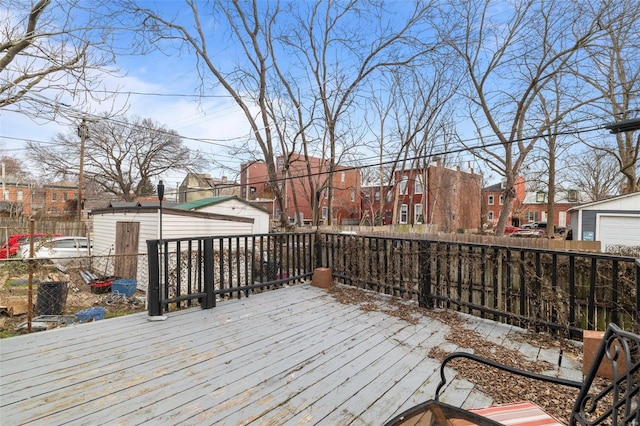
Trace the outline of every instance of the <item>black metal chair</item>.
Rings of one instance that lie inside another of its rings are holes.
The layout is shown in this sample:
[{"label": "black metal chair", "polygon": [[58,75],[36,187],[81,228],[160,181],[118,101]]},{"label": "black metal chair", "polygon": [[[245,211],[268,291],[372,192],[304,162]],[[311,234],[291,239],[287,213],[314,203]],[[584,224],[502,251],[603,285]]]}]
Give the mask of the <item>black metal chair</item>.
[{"label": "black metal chair", "polygon": [[[606,331],[587,374],[583,382],[579,382],[530,372],[501,364],[470,353],[454,352],[443,359],[440,368],[441,381],[435,391],[435,401],[439,400],[441,392],[446,384],[445,367],[452,360],[458,358],[466,358],[516,375],[580,389],[569,420],[569,425],[591,425],[636,426],[640,425],[640,336],[630,332],[622,330],[614,324],[610,324]],[[601,388],[594,385],[598,369],[603,361],[611,363],[613,378]]]}]

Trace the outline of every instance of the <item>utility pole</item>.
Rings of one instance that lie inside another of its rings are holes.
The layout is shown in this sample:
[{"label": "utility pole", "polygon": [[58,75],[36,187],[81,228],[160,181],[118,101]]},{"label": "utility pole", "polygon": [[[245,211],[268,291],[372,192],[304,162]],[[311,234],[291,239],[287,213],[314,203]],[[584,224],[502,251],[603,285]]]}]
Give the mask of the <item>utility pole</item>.
[{"label": "utility pole", "polygon": [[82,221],[83,180],[84,156],[85,141],[87,137],[87,130],[86,121],[84,117],[81,124],[78,129],[78,133],[80,137],[81,141],[80,153],[79,176],[78,187],[77,210],[77,217],[78,221]]}]

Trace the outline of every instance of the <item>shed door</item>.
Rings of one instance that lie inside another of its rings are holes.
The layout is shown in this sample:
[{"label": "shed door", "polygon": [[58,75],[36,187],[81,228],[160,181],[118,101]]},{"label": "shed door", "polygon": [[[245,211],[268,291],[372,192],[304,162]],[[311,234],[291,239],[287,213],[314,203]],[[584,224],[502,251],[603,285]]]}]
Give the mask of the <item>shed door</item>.
[{"label": "shed door", "polygon": [[618,216],[600,215],[598,220],[597,239],[600,240],[603,251],[608,251],[607,246],[617,245],[634,246],[640,245],[640,216]]},{"label": "shed door", "polygon": [[139,222],[116,222],[116,232],[115,255],[114,275],[124,279],[137,279],[137,265],[139,234],[140,225]]}]

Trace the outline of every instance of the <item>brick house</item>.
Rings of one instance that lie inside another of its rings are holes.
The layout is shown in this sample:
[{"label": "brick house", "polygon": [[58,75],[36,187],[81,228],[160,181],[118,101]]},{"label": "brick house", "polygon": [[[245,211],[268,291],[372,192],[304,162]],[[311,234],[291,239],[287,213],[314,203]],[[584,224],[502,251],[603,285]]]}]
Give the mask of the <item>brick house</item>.
[{"label": "brick house", "polygon": [[[328,190],[326,185],[328,162],[324,159],[313,157],[306,158],[301,155],[295,154],[288,157],[288,164],[285,171],[285,158],[281,156],[276,158],[276,171],[278,178],[276,184],[280,186],[283,192],[287,215],[291,221],[300,224],[311,224],[313,219],[312,202],[313,197],[319,197],[320,208],[318,213],[323,221],[328,220]],[[337,224],[358,223],[360,218],[360,174],[359,170],[337,166],[333,176],[332,188],[333,192],[333,223]],[[242,198],[258,202],[268,200],[274,202],[265,162],[258,161],[242,164],[240,176]],[[271,208],[267,208],[271,213],[273,218],[279,218],[280,212],[276,204]],[[309,183],[309,174],[316,188],[323,188],[318,193],[312,193]]]},{"label": "brick house", "polygon": [[32,198],[32,185],[19,182],[11,178],[7,178],[5,182],[2,183],[2,196],[0,199],[0,214],[3,216],[15,217],[20,216],[30,216],[31,214]]},{"label": "brick house", "polygon": [[222,196],[231,196],[240,194],[240,189],[238,183],[234,181],[230,181],[224,176],[221,178],[212,178],[210,174],[188,173],[179,186],[178,191],[178,201],[182,203],[196,201],[207,198]]},{"label": "brick house", "polygon": [[[543,191],[525,191],[525,182],[522,177],[518,177],[515,184],[516,196],[513,201],[510,216],[507,222],[507,226],[521,226],[534,222],[547,221],[547,212],[548,194]],[[497,224],[503,204],[503,199],[504,184],[496,184],[483,189],[483,197],[484,223],[491,228]],[[554,205],[554,226],[570,226],[570,218],[567,211],[581,202],[582,196],[577,190],[570,190],[558,189],[556,193]]]},{"label": "brick house", "polygon": [[[490,227],[494,227],[497,223],[504,203],[504,197],[503,193],[505,188],[505,181],[488,187],[483,188],[482,193],[483,200],[482,201],[483,218],[482,222]],[[525,180],[521,177],[517,177],[514,185],[515,193],[515,197],[512,201],[511,215],[507,221],[507,226],[520,226],[522,220],[516,212],[515,218],[513,212],[518,210],[518,206],[521,206],[525,198]]]},{"label": "brick house", "polygon": [[78,194],[78,188],[76,183],[68,181],[63,181],[37,186],[35,184],[16,182],[8,178],[2,185],[3,190],[2,199],[0,206],[0,213],[7,216],[25,216],[27,217],[38,214],[45,214],[51,216],[60,216],[70,214],[76,212],[76,201]]},{"label": "brick house", "polygon": [[[522,205],[514,207],[515,215],[521,219],[521,224],[525,224],[539,221],[548,222],[547,211],[547,207],[548,197],[546,192],[542,191],[535,192],[527,192]],[[567,210],[574,207],[582,202],[581,195],[578,190],[560,190],[556,192],[554,204],[554,226],[570,226],[570,215]]]},{"label": "brick house", "polygon": [[479,229],[480,223],[480,206],[481,176],[470,171],[464,171],[459,168],[448,168],[436,163],[422,169],[397,171],[394,175],[394,184],[381,187],[377,185],[364,187],[362,196],[363,202],[362,210],[364,215],[364,222],[385,225],[393,223],[418,225],[423,224],[437,224],[439,230],[445,232],[454,232],[460,229],[471,230]]}]

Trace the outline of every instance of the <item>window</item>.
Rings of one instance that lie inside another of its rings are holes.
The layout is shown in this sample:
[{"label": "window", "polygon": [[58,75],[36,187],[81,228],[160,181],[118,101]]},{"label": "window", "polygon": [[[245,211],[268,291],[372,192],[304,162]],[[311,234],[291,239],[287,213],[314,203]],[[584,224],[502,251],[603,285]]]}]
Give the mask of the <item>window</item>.
[{"label": "window", "polygon": [[538,191],[536,194],[536,202],[540,203],[544,203],[546,198],[546,193],[542,191]]},{"label": "window", "polygon": [[494,213],[493,211],[489,211],[488,214],[488,221],[493,221],[494,219]]},{"label": "window", "polygon": [[355,194],[356,196],[355,190],[352,190],[351,193],[351,202],[355,202]]},{"label": "window", "polygon": [[503,205],[504,203],[504,195],[501,194],[499,198],[499,205]]},{"label": "window", "polygon": [[533,222],[538,221],[538,212],[527,212],[527,221],[529,222]]},{"label": "window", "polygon": [[66,201],[68,200],[68,195],[67,193],[63,193],[63,201],[67,202]]},{"label": "window", "polygon": [[380,200],[380,190],[378,189],[376,189],[374,193],[374,200],[375,202],[379,202]]},{"label": "window", "polygon": [[403,195],[407,195],[408,193],[408,177],[404,176],[406,177],[403,177],[400,183],[400,194]]},{"label": "window", "polygon": [[328,207],[322,207],[322,217],[324,220],[328,219]]},{"label": "window", "polygon": [[23,192],[22,190],[18,190],[17,193],[17,199],[18,201],[22,201],[24,196]]},{"label": "window", "polygon": [[401,205],[400,214],[400,224],[406,224],[408,220],[408,206],[407,204],[403,204]]},{"label": "window", "polygon": [[568,190],[567,193],[567,197],[569,202],[577,202],[578,200],[578,191],[576,190]]},{"label": "window", "polygon": [[422,224],[424,223],[423,214],[423,208],[422,204],[417,204],[415,205],[414,206],[414,223],[417,224]]},{"label": "window", "polygon": [[9,192],[10,191],[7,190],[3,191],[3,201],[9,201]]},{"label": "window", "polygon": [[52,201],[55,202],[57,201],[57,194],[58,193],[54,192],[52,194]]},{"label": "window", "polygon": [[75,248],[76,246],[76,241],[73,239],[64,239],[62,240],[57,240],[53,242],[52,246],[56,248]]},{"label": "window", "polygon": [[493,195],[489,195],[488,198],[488,205],[494,205],[494,197]]},{"label": "window", "polygon": [[423,192],[423,187],[420,176],[415,181],[415,186],[414,193],[417,194],[422,194]]},{"label": "window", "polygon": [[341,181],[343,184],[346,180],[346,172],[342,171],[344,172],[341,172]]},{"label": "window", "polygon": [[393,194],[392,190],[388,190],[386,196],[386,202],[391,202],[393,198]]}]

